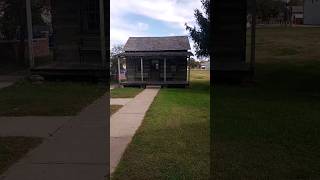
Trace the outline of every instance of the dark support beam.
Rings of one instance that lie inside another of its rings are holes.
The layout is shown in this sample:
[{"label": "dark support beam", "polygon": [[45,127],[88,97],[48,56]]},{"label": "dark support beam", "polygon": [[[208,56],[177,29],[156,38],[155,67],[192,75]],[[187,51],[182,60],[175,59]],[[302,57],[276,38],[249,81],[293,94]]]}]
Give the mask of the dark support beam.
[{"label": "dark support beam", "polygon": [[120,86],[121,81],[120,77],[121,73],[120,62],[120,58],[118,58],[118,82]]},{"label": "dark support beam", "polygon": [[167,72],[166,65],[167,60],[165,57],[164,59],[164,82],[168,81],[167,80],[167,75],[166,72],[167,74],[166,70]]},{"label": "dark support beam", "polygon": [[28,38],[28,48],[29,64],[30,68],[34,68],[34,64],[33,49],[33,38],[32,21],[32,15],[31,4],[31,0],[26,0],[26,12],[27,22]]},{"label": "dark support beam", "polygon": [[190,59],[188,56],[187,61],[187,69],[189,69],[188,72],[188,84],[190,84],[190,76],[191,70],[190,63]]},{"label": "dark support beam", "polygon": [[255,53],[256,49],[255,45],[256,47],[256,0],[252,0],[253,5],[252,8],[252,14],[251,31],[251,54],[250,67],[253,73],[255,70],[255,59],[256,54]]},{"label": "dark support beam", "polygon": [[141,66],[141,81],[143,82],[144,81],[143,72],[143,58],[141,56],[141,64],[140,62]]}]

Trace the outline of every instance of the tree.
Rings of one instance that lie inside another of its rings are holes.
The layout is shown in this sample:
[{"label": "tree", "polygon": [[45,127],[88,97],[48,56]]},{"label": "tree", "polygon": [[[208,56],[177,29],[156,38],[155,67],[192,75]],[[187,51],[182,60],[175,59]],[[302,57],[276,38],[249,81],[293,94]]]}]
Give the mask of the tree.
[{"label": "tree", "polygon": [[195,68],[200,68],[201,67],[201,63],[200,62],[195,60],[194,58],[190,58],[190,66],[193,70]]},{"label": "tree", "polygon": [[272,18],[278,17],[281,13],[285,13],[285,6],[286,6],[284,1],[280,0],[257,0],[257,16],[263,21],[269,21],[271,17]]},{"label": "tree", "polygon": [[[122,44],[116,44],[118,45],[114,45],[111,49],[110,56],[110,70],[113,74],[117,73],[118,69],[118,57],[117,55],[123,52],[124,52],[124,45]],[[124,60],[121,59],[120,63],[122,68],[123,68],[123,64],[125,63]]]},{"label": "tree", "polygon": [[208,57],[209,55],[209,46],[210,48],[209,33],[210,21],[209,16],[210,4],[210,0],[201,0],[202,6],[203,9],[205,14],[202,13],[199,9],[195,9],[194,14],[194,15],[196,19],[196,23],[198,24],[199,28],[195,27],[190,27],[187,23],[185,24],[186,28],[186,29],[195,43],[194,47],[195,47],[197,57]]},{"label": "tree", "polygon": [[[7,40],[12,40],[16,38],[20,39],[19,51],[19,55],[20,63],[24,63],[25,51],[25,40],[27,36],[26,7],[25,0],[0,0],[0,28],[2,36]],[[32,0],[32,16],[33,24],[42,24],[44,23],[41,17],[41,15],[44,10],[45,6],[46,0]]]}]

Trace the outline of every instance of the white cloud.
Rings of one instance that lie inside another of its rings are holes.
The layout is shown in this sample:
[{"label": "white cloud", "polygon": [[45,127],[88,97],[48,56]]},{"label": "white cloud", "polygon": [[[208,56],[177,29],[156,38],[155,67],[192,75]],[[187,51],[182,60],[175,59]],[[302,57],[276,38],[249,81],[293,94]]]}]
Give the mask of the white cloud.
[{"label": "white cloud", "polygon": [[149,25],[141,22],[140,22],[136,25],[138,25],[138,30],[143,31],[145,31],[149,29]]},{"label": "white cloud", "polygon": [[126,19],[125,20],[125,15],[130,14],[135,14],[140,15],[157,20],[164,22],[176,28],[181,29],[181,34],[175,34],[178,35],[187,35],[187,31],[185,29],[185,22],[192,26],[196,24],[194,16],[194,9],[201,9],[201,0],[138,0],[111,0],[110,3],[111,15],[111,19],[110,23],[111,27],[111,46],[114,44],[125,43],[129,36],[152,36],[146,31],[150,28],[149,25],[143,22],[139,22],[138,24],[133,24]]}]

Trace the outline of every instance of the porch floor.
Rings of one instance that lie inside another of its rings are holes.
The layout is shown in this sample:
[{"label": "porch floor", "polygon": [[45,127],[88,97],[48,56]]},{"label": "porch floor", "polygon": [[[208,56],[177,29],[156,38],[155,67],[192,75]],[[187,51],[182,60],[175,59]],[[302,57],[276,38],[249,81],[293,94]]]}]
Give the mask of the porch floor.
[{"label": "porch floor", "polygon": [[143,85],[141,86],[150,85],[181,85],[185,86],[190,84],[189,83],[188,81],[165,81],[167,82],[161,81],[124,81],[126,82],[121,82],[121,85],[128,86],[139,86]]},{"label": "porch floor", "polygon": [[108,70],[100,64],[90,64],[80,63],[74,62],[76,63],[70,63],[54,62],[49,64],[45,65],[38,66],[31,69],[31,74],[34,75],[39,75],[43,76],[47,78],[55,78],[59,77],[60,78],[62,77],[67,78],[65,77],[82,78],[94,78],[94,79],[98,78],[103,78],[107,80],[108,74]]}]

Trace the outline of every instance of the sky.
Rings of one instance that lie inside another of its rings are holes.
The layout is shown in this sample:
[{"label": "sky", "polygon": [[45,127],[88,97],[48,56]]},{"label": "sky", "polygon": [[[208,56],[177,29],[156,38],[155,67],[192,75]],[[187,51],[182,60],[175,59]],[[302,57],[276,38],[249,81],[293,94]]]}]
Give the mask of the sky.
[{"label": "sky", "polygon": [[[125,44],[128,38],[132,36],[143,36],[141,37],[150,36],[175,36],[188,35],[188,33],[185,29],[185,23],[192,26],[196,26],[194,12],[195,9],[201,9],[202,4],[201,4],[200,0],[111,0],[110,3],[111,8],[110,31],[111,35],[110,44],[111,48],[115,45]],[[192,39],[189,38],[193,53],[194,52]]]}]

